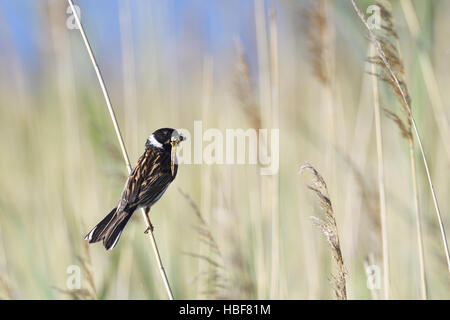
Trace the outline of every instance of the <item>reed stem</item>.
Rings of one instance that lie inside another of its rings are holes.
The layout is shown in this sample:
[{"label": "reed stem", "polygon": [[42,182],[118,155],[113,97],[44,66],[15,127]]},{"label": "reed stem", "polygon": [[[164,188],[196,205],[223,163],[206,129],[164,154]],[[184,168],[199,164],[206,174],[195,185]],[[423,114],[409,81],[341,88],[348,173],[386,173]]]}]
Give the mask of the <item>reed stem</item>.
[{"label": "reed stem", "polygon": [[[388,300],[390,296],[390,280],[389,261],[388,230],[385,190],[384,171],[382,133],[381,126],[381,115],[379,99],[378,82],[377,78],[373,77],[372,87],[373,91],[374,111],[375,124],[378,167],[378,185],[379,191],[380,213],[382,244],[383,268],[384,299]],[[371,66],[373,74],[377,74],[376,65],[372,63]],[[371,56],[375,54],[375,49],[373,45],[371,47]]]},{"label": "reed stem", "polygon": [[416,229],[418,245],[419,255],[420,278],[420,282],[421,294],[423,300],[427,300],[427,294],[426,283],[425,270],[424,255],[423,242],[422,229],[420,209],[419,202],[419,194],[417,178],[416,169],[416,163],[414,155],[414,143],[411,137],[409,140],[410,160],[412,177],[413,181],[414,197],[415,211]]},{"label": "reed stem", "polygon": [[[280,298],[280,226],[279,197],[279,176],[278,172],[271,176],[271,190],[272,188],[271,202],[272,252],[271,277],[271,298]],[[279,128],[279,70],[278,45],[277,24],[275,12],[275,8],[272,8],[269,24],[270,44],[270,56],[271,78],[271,103],[272,125],[273,128]]]}]

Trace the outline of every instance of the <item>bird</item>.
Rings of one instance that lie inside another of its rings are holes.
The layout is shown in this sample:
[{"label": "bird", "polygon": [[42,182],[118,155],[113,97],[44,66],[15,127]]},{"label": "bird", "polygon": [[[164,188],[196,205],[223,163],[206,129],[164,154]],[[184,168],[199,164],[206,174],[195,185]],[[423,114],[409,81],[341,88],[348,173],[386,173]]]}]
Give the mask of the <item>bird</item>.
[{"label": "bird", "polygon": [[[151,206],[155,204],[161,197],[175,178],[178,170],[178,165],[176,155],[176,148],[181,141],[185,140],[184,136],[180,135],[175,129],[169,128],[161,128],[150,134],[145,143],[145,151],[138,160],[136,165],[130,174],[126,182],[117,206],[112,209],[84,238],[91,243],[102,241],[106,250],[112,250],[116,245],[127,223],[136,209],[144,208],[146,215],[150,210]],[[149,219],[149,226],[145,231],[153,230],[153,226]]]}]

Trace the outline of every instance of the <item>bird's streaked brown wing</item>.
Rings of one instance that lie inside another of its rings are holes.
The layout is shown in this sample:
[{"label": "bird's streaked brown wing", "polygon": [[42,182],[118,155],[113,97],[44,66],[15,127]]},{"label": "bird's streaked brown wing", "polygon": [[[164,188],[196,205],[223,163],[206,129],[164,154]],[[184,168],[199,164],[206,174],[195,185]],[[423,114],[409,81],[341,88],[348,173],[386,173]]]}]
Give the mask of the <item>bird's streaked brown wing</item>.
[{"label": "bird's streaked brown wing", "polygon": [[145,206],[153,203],[158,200],[167,187],[173,180],[175,176],[172,177],[170,166],[170,155],[151,149],[147,149],[139,159],[135,168],[134,168],[127,181],[120,200],[118,209],[124,210],[126,207],[131,209],[140,206]]}]

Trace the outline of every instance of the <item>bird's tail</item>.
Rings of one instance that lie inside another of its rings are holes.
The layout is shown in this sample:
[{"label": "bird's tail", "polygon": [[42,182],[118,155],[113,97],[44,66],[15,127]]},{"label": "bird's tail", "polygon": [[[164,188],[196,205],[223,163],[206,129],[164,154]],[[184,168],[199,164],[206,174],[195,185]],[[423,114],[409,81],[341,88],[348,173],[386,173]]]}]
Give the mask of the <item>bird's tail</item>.
[{"label": "bird's tail", "polygon": [[84,239],[89,241],[89,243],[94,243],[103,240],[103,244],[106,249],[109,250],[113,249],[119,240],[123,230],[132,214],[124,211],[120,212],[116,212],[116,208],[115,208],[102,220],[86,235]]}]

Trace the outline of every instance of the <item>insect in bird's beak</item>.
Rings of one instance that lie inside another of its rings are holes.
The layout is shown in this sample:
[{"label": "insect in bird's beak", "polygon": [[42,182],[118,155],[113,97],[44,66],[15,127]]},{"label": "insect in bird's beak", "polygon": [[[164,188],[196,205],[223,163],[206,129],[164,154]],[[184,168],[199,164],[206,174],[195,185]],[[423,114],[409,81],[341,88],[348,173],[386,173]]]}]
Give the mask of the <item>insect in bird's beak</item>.
[{"label": "insect in bird's beak", "polygon": [[175,137],[172,137],[170,144],[171,144],[171,171],[173,177],[174,175],[174,169],[176,153],[176,148],[179,143],[184,140],[185,140],[185,137],[181,135]]}]

